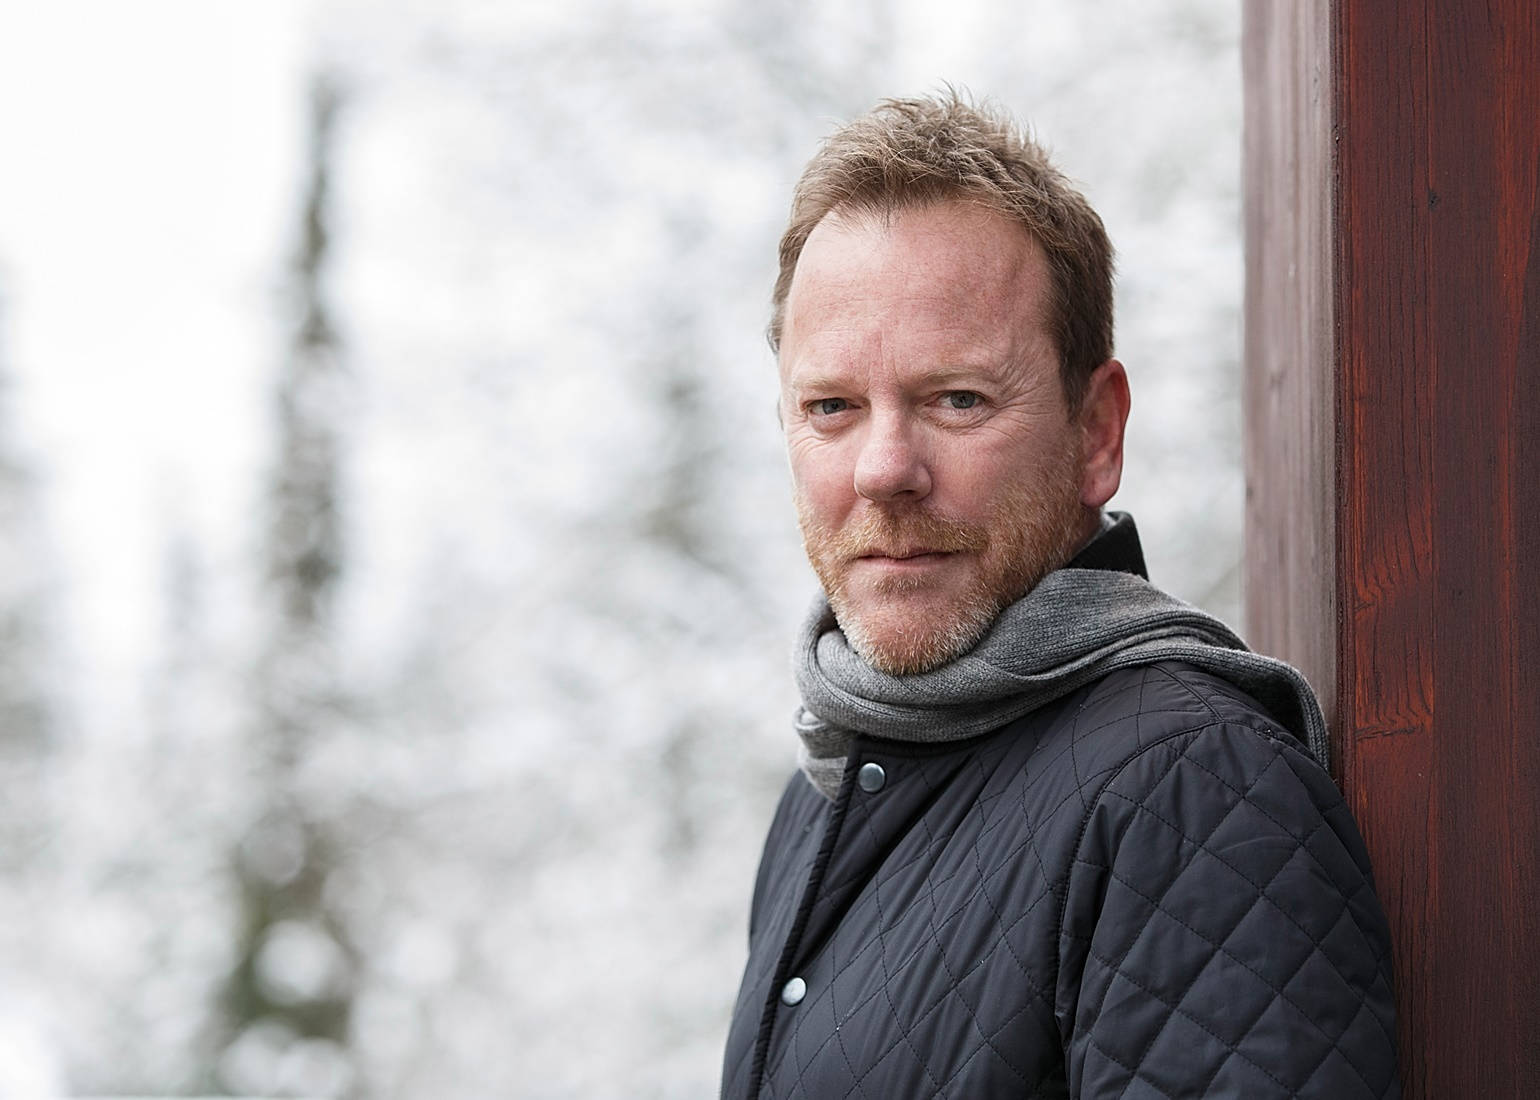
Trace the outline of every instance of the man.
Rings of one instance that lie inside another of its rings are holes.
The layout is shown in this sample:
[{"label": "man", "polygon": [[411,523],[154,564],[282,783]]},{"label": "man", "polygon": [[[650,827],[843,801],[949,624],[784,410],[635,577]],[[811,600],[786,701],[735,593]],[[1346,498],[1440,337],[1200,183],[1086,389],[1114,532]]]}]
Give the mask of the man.
[{"label": "man", "polygon": [[1384,1097],[1397,1095],[1387,932],[1356,826],[1324,769],[1325,725],[1306,683],[1288,666],[1250,653],[1224,625],[1150,586],[1131,519],[1101,510],[1119,485],[1130,385],[1112,351],[1111,250],[1099,218],[1009,119],[951,97],[887,102],[831,136],[801,177],[781,247],[770,340],[778,353],[783,420],[804,544],[823,588],[796,655],[803,771],[789,783],[770,830],[751,906],[750,953],[727,1044],[722,1095],[729,1097]]}]

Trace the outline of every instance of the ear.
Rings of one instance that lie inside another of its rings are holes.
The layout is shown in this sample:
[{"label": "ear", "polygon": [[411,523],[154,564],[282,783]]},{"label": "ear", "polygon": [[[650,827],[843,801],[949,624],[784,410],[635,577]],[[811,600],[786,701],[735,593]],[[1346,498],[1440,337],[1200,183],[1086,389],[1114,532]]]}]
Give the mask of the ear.
[{"label": "ear", "polygon": [[1081,503],[1088,508],[1100,508],[1113,496],[1120,484],[1123,461],[1124,432],[1131,402],[1126,370],[1117,359],[1109,359],[1093,371],[1076,418],[1082,435],[1084,464],[1080,492]]}]

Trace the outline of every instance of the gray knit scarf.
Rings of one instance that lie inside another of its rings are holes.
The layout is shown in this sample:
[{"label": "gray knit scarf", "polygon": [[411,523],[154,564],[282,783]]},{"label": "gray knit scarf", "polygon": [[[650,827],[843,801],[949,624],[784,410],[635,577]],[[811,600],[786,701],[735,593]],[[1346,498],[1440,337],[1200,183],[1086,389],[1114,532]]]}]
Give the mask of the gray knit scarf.
[{"label": "gray knit scarf", "polygon": [[1313,756],[1326,766],[1327,729],[1319,706],[1304,676],[1284,662],[1255,654],[1223,623],[1131,574],[1102,569],[1064,568],[1051,573],[1023,598],[1006,608],[974,649],[931,672],[897,677],[877,671],[850,648],[821,593],[800,635],[794,671],[802,702],[795,721],[802,742],[800,765],[815,787],[832,801],[840,787],[853,734],[903,741],[935,743],[964,739],[996,729],[1115,670],[1169,660],[1186,661],[1216,675],[1250,695],[1297,736],[1303,736]]}]

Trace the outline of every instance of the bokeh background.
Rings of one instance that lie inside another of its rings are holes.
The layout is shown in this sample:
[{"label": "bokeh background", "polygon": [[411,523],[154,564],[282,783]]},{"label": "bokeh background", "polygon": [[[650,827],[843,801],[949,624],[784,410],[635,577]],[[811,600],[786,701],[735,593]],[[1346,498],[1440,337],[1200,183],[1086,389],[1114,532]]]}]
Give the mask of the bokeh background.
[{"label": "bokeh background", "polygon": [[1135,390],[1123,506],[1138,517],[1156,580],[1231,619],[1239,608],[1239,14],[1236,0],[854,0],[578,0],[562,4],[428,0],[62,0],[0,7],[0,1017],[0,1095],[229,1094],[395,1097],[697,1097],[714,1095],[760,838],[795,757],[788,641],[814,587],[797,542],[774,414],[774,365],[763,338],[777,240],[793,181],[822,134],[883,96],[961,85],[1027,118],[1102,213],[1120,253],[1118,346]]}]

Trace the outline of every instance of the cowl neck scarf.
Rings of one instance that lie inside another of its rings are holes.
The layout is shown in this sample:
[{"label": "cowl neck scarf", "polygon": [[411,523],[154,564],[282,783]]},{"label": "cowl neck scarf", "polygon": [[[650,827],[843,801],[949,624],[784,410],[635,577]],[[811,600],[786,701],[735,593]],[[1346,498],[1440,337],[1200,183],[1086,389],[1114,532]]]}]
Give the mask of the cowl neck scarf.
[{"label": "cowl neck scarf", "polygon": [[[821,592],[799,635],[793,670],[801,696],[795,724],[802,743],[798,761],[812,784],[832,801],[841,786],[852,737],[859,735],[910,742],[941,743],[969,738],[997,729],[1116,670],[1170,660],[1185,661],[1216,675],[1250,695],[1296,736],[1301,736],[1323,767],[1327,760],[1327,732],[1320,708],[1304,676],[1284,662],[1253,653],[1222,621],[1157,589],[1142,577],[1113,569],[1072,567],[1088,556],[1083,552],[1071,566],[1052,572],[1025,596],[1005,609],[974,649],[929,672],[897,677],[876,670],[849,646]],[[1109,518],[1102,533],[1125,526],[1131,537],[1132,520],[1120,515]]]}]

